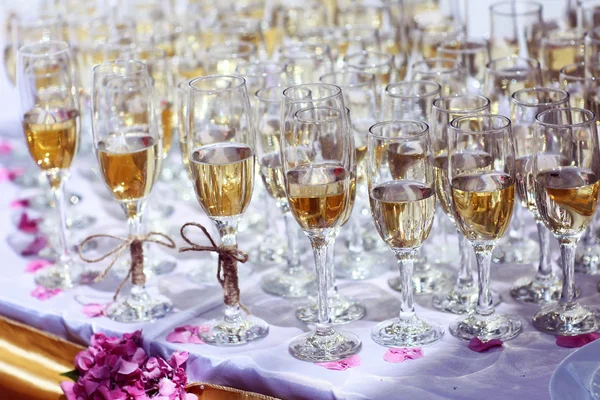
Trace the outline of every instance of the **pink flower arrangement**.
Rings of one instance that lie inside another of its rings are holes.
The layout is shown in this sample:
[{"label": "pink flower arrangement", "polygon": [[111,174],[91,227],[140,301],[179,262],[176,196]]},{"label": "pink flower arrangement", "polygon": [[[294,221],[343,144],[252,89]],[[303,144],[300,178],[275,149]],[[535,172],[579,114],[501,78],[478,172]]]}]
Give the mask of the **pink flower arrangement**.
[{"label": "pink flower arrangement", "polygon": [[184,364],[188,358],[188,352],[174,352],[168,360],[157,357],[149,357],[141,346],[141,331],[124,334],[121,338],[113,337],[108,337],[101,333],[94,334],[91,339],[91,345],[75,357],[75,362],[77,379],[75,383],[65,382],[60,385],[68,400],[144,400],[148,399],[159,400],[195,400],[197,396],[185,393],[185,387],[187,380]]}]

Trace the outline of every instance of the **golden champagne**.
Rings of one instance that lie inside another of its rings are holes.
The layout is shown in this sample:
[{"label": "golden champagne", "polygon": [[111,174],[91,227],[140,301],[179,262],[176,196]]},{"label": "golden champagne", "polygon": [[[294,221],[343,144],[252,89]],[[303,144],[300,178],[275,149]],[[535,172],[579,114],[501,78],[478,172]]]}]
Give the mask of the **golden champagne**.
[{"label": "golden champagne", "polygon": [[345,225],[351,216],[356,196],[356,190],[357,180],[355,174],[351,174],[349,182],[348,203],[342,220],[341,225]]},{"label": "golden champagne", "polygon": [[487,172],[488,173],[458,175],[452,179],[451,188],[456,220],[458,227],[466,238],[472,241],[489,241],[498,239],[503,236],[510,223],[514,207],[515,187],[512,177],[504,173],[498,172]]},{"label": "golden champagne", "polygon": [[370,196],[372,213],[376,227],[381,237],[388,246],[393,249],[409,249],[419,247],[428,236],[433,222],[435,211],[435,190],[428,185],[421,182],[406,180],[396,180],[373,187]]},{"label": "golden champagne", "polygon": [[554,169],[546,170],[539,173],[536,178],[536,198],[540,216],[547,226],[555,235],[566,236],[574,236],[582,233],[588,226],[596,211],[598,199],[599,177],[590,170],[576,167],[560,167]]},{"label": "golden champagne", "polygon": [[350,182],[351,174],[338,164],[325,163],[319,165],[301,166],[287,172],[286,184],[289,202],[292,213],[304,231],[318,231],[333,228],[340,226],[345,216],[350,188]]},{"label": "golden champagne", "polygon": [[173,110],[172,103],[166,102],[162,104],[163,107],[161,113],[161,123],[163,134],[163,144],[162,148],[163,158],[167,156],[172,144],[173,132]]},{"label": "golden champagne", "polygon": [[367,146],[365,143],[364,145],[360,145],[356,146],[355,152],[356,164],[360,164],[365,158],[367,151]]},{"label": "golden champagne", "polygon": [[110,135],[97,144],[97,153],[101,171],[105,182],[115,199],[125,203],[130,216],[135,215],[135,202],[148,196],[152,188],[157,172],[159,160],[159,145],[155,139],[147,133],[141,133],[114,134]]},{"label": "golden champagne", "polygon": [[225,142],[203,146],[193,151],[190,158],[190,168],[192,172],[194,187],[198,201],[209,217],[231,217],[243,214],[251,200],[253,188],[255,156],[252,148],[245,144],[229,142]]},{"label": "golden champagne", "polygon": [[515,92],[519,90],[536,87],[535,79],[532,79],[529,73],[520,68],[517,68],[513,70],[509,69],[503,70],[500,75],[494,75],[489,88],[490,109],[491,113],[496,114],[500,113],[500,103],[501,101],[509,105],[511,95]]},{"label": "golden champagne", "polygon": [[192,79],[206,75],[206,72],[202,64],[189,65],[183,64],[179,64],[176,69],[179,78],[187,80]]},{"label": "golden champagne", "polygon": [[419,147],[415,147],[409,143],[393,143],[388,146],[388,162],[391,175],[394,179],[414,179],[417,174],[422,173],[427,170],[427,154]]},{"label": "golden champagne", "polygon": [[283,33],[281,29],[277,27],[268,27],[264,32],[265,48],[267,53],[270,59],[272,57],[275,51],[280,45],[283,39]]},{"label": "golden champagne", "polygon": [[285,184],[284,179],[280,153],[278,152],[274,152],[262,156],[259,162],[260,169],[259,171],[266,189],[270,196],[276,200],[281,201],[286,200]]},{"label": "golden champagne", "polygon": [[576,46],[568,44],[564,45],[558,44],[548,44],[543,47],[542,62],[544,66],[544,81],[547,85],[551,83],[559,83],[560,70],[567,65],[578,63],[583,61],[583,45],[579,46]]},{"label": "golden champagne", "polygon": [[41,110],[33,110],[24,115],[23,126],[25,132],[28,149],[33,159],[41,170],[52,172],[62,169],[69,169],[78,148],[79,124],[79,114],[77,110],[67,109],[58,109],[53,111]]}]

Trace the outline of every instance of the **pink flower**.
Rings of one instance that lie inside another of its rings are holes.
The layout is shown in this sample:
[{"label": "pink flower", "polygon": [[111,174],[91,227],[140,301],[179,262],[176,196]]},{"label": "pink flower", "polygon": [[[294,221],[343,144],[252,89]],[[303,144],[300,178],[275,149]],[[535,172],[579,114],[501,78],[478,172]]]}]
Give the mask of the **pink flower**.
[{"label": "pink flower", "polygon": [[24,256],[31,256],[38,255],[39,252],[47,246],[48,242],[48,240],[43,236],[36,236],[34,240],[27,246],[21,251],[21,255]]},{"label": "pink flower", "polygon": [[11,201],[10,206],[12,208],[24,208],[29,207],[30,203],[28,199],[18,199]]},{"label": "pink flower", "polygon": [[30,219],[27,213],[22,213],[19,221],[18,228],[20,230],[26,233],[35,234],[37,234],[39,230],[38,225],[41,221],[42,220],[38,218]]},{"label": "pink flower", "polygon": [[399,363],[409,359],[416,360],[414,359],[422,358],[424,355],[421,348],[389,348],[383,357],[385,361],[392,363]]},{"label": "pink flower", "polygon": [[600,332],[593,332],[591,333],[573,336],[556,336],[556,344],[561,347],[572,348],[576,348],[581,347],[587,344],[600,338]]},{"label": "pink flower", "polygon": [[61,389],[65,395],[66,399],[69,400],[77,400],[75,394],[73,390],[75,385],[75,383],[70,381],[64,381],[60,383],[60,385]]},{"label": "pink flower", "polygon": [[48,300],[49,299],[57,295],[63,291],[60,289],[48,289],[42,286],[37,286],[30,294],[34,297],[42,301]]},{"label": "pink flower", "polygon": [[345,370],[351,368],[356,367],[360,365],[360,357],[357,355],[353,355],[353,356],[337,361],[332,362],[316,363],[316,365],[332,370]]},{"label": "pink flower", "polygon": [[82,311],[85,315],[91,318],[103,316],[106,316],[106,310],[107,306],[108,305],[104,304],[90,303],[92,304],[87,304],[83,306]]},{"label": "pink flower", "polygon": [[14,169],[0,168],[0,182],[13,181],[19,176],[23,174],[24,173],[24,169],[18,168]]},{"label": "pink flower", "polygon": [[478,337],[473,337],[469,342],[467,347],[472,350],[478,352],[485,352],[495,347],[503,347],[503,341],[499,339],[494,339],[484,342],[482,342]]},{"label": "pink flower", "polygon": [[30,273],[34,273],[49,266],[53,264],[53,263],[47,260],[35,260],[28,263],[25,269],[25,272]]},{"label": "pink flower", "polygon": [[1,141],[0,142],[0,155],[9,155],[13,150],[14,149],[12,145],[8,141],[4,140],[3,140]]},{"label": "pink flower", "polygon": [[206,343],[200,338],[199,333],[202,332],[207,332],[210,328],[207,326],[198,326],[187,325],[178,327],[172,332],[167,335],[166,340],[172,343],[183,343],[202,344]]}]

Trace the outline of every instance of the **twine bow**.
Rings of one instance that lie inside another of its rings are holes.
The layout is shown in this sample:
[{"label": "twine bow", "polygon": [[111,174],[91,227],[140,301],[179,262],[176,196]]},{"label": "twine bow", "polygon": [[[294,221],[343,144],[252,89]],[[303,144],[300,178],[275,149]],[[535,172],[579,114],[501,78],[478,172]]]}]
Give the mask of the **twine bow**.
[{"label": "twine bow", "polygon": [[[237,262],[246,263],[248,260],[248,255],[234,246],[217,245],[205,227],[198,223],[188,222],[182,226],[180,231],[182,239],[191,246],[179,248],[179,252],[196,251],[200,251],[214,252],[218,254],[218,262],[217,279],[224,290],[224,303],[229,306],[235,306],[239,305],[245,312],[250,313],[240,302],[240,294],[238,278]],[[201,246],[189,240],[184,233],[184,229],[189,226],[194,226],[201,229],[212,245],[213,246]]]},{"label": "twine bow", "polygon": [[[107,267],[94,281],[99,283],[107,274],[126,249],[129,247],[131,254],[131,265],[127,275],[118,286],[113,299],[115,301],[125,283],[131,277],[132,284],[141,286],[145,284],[146,280],[143,263],[143,243],[145,242],[158,244],[170,248],[175,248],[175,242],[168,236],[158,232],[151,232],[142,236],[132,236],[127,238],[105,234],[101,234],[91,235],[81,242],[78,250],[80,258],[84,261],[90,263],[95,263],[106,259],[114,254],[115,256]],[[94,239],[103,237],[117,239],[122,242],[105,254],[97,258],[87,258],[82,253],[82,249],[86,243]]]}]

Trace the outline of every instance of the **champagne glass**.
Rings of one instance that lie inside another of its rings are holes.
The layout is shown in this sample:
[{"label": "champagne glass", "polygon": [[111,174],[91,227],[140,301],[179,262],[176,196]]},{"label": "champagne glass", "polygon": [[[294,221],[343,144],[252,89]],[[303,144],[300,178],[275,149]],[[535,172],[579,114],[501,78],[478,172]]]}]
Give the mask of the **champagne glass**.
[{"label": "champagne glass", "polygon": [[544,111],[536,116],[535,144],[533,162],[533,173],[536,193],[535,198],[537,208],[543,222],[559,241],[563,274],[563,285],[560,300],[543,307],[533,316],[533,324],[540,331],[562,336],[572,336],[597,331],[600,325],[600,310],[580,305],[575,299],[576,291],[574,279],[574,265],[577,243],[596,212],[600,179],[600,153],[595,114],[589,110],[574,108],[559,108]]},{"label": "champagne glass", "polygon": [[[343,99],[342,91],[338,86],[322,83],[316,83],[292,86],[283,91],[283,104],[281,125],[282,135],[293,130],[294,123],[293,114],[303,108],[320,107],[334,108],[341,111],[346,130],[344,135],[349,135],[354,146],[354,138],[351,127],[350,114],[346,108]],[[328,304],[328,320],[334,324],[342,324],[361,319],[365,314],[366,310],[363,304],[357,300],[340,295],[337,288],[335,279],[334,244],[327,247],[325,264],[327,273],[327,298],[325,304]],[[317,302],[313,301],[296,309],[296,317],[306,323],[320,323],[321,313],[319,306],[319,299],[317,295]],[[351,172],[348,205],[344,210],[343,217],[332,229],[332,235],[336,237],[339,233],[339,228],[348,218],[352,210],[356,188],[356,172],[353,168]],[[323,147],[331,147],[329,143],[322,139]],[[307,91],[310,92],[310,98],[306,97]]]},{"label": "champagne glass", "polygon": [[441,43],[456,39],[463,33],[463,26],[451,20],[446,19],[440,20],[436,19],[432,20],[421,18],[423,19],[415,18],[415,27],[413,31],[413,59],[417,60],[440,57],[443,57],[438,54],[438,49]]},{"label": "champagne glass", "polygon": [[[97,65],[93,70],[91,112],[92,110],[92,130],[95,146],[95,150],[104,182],[114,198],[118,201],[126,213],[130,236],[140,236],[142,232],[142,222],[146,201],[152,189],[159,170],[162,142],[162,133],[158,128],[154,93],[151,80],[144,63],[133,61],[116,61]],[[137,322],[159,318],[169,313],[172,308],[171,302],[164,296],[151,296],[146,290],[143,283],[135,282],[129,295],[110,305],[107,310],[108,317],[119,322]]]},{"label": "champagne glass", "polygon": [[586,77],[586,70],[584,61],[579,63],[564,66],[560,71],[559,80],[560,88],[568,92],[569,94],[569,102],[571,107],[591,109],[594,104],[588,104],[588,89],[594,86],[593,77]]},{"label": "champagne glass", "polygon": [[[479,294],[475,310],[466,317],[452,323],[449,328],[451,334],[457,338],[469,340],[475,336],[484,342],[493,339],[508,340],[518,335],[522,327],[520,319],[498,313],[494,310],[492,297],[489,289],[492,252],[499,238],[503,236],[509,226],[514,207],[515,187],[515,160],[514,143],[510,120],[504,116],[489,114],[458,117],[452,121],[448,134],[448,175],[455,220],[463,235],[471,242],[476,255],[479,283]],[[456,162],[463,158],[487,157],[489,162]]]},{"label": "champagne glass", "polygon": [[378,29],[382,27],[386,18],[389,18],[389,5],[385,2],[351,2],[339,1],[337,5],[336,14],[336,23],[340,26],[362,26],[369,27],[373,29]]},{"label": "champagne glass", "polygon": [[[317,278],[318,321],[315,330],[301,335],[292,340],[289,346],[290,353],[298,359],[313,362],[324,362],[342,359],[360,352],[361,342],[357,335],[332,329],[328,295],[328,284],[329,274],[327,262],[328,248],[334,245],[337,234],[337,229],[341,224],[350,205],[351,183],[355,169],[355,150],[352,132],[348,123],[345,110],[338,107],[322,106],[302,108],[294,112],[293,120],[289,113],[295,108],[284,98],[282,113],[281,149],[287,196],[292,214],[311,242],[314,254]],[[342,92],[337,86],[321,86],[321,90],[330,90],[339,96]],[[297,94],[298,86],[284,90],[289,98],[291,90]]]},{"label": "champagne glass", "polygon": [[537,58],[539,49],[540,41],[544,34],[544,26],[542,16],[542,5],[532,1],[501,1],[490,6],[490,33],[491,51],[493,59],[510,56]]},{"label": "champagne glass", "polygon": [[[211,75],[194,79],[189,83],[188,120],[186,127],[188,142],[189,165],[191,170],[197,199],[209,218],[214,222],[223,245],[230,247],[237,247],[237,227],[240,219],[248,207],[252,195],[256,152],[255,143],[255,129],[251,121],[249,100],[247,95],[245,81],[241,76]],[[224,319],[209,321],[210,329],[200,336],[207,343],[219,346],[236,345],[248,343],[264,338],[268,333],[269,328],[266,322],[252,315],[242,315],[239,302],[234,299],[227,304]],[[224,285],[226,300],[230,295],[228,285]],[[237,271],[233,278],[237,281]]]},{"label": "champagne glass", "polygon": [[466,71],[462,65],[456,60],[444,58],[431,58],[412,64],[412,80],[427,80],[434,81],[440,84],[442,88],[441,94],[445,96],[456,94],[461,94],[465,93],[467,89],[466,76]]},{"label": "champagne glass", "polygon": [[489,42],[484,39],[460,38],[458,38],[442,42],[437,49],[437,55],[442,58],[456,59],[466,69],[467,75],[468,92],[474,92],[478,93],[482,91],[483,85],[485,68],[490,59],[489,52]]},{"label": "champagne glass", "polygon": [[592,30],[600,24],[600,2],[597,0],[579,0],[578,14],[577,19],[578,17],[578,29],[583,32],[587,32]]},{"label": "champagne glass", "polygon": [[238,17],[237,18],[222,21],[218,29],[218,35],[223,42],[245,42],[252,43],[259,50],[262,46],[263,40],[260,27],[261,22],[258,18]]},{"label": "champagne glass", "polygon": [[336,277],[348,279],[368,279],[382,274],[385,270],[384,264],[366,251],[360,217],[368,206],[367,200],[366,173],[364,162],[366,151],[368,130],[376,121],[378,117],[377,100],[377,93],[374,75],[366,72],[349,70],[326,74],[320,77],[320,82],[336,85],[341,88],[344,99],[344,103],[350,111],[356,149],[357,178],[356,183],[356,198],[353,213],[349,218],[350,230],[347,253],[340,265],[335,268]]},{"label": "champagne glass", "polygon": [[[308,272],[301,264],[298,242],[298,236],[297,225],[293,222],[287,197],[281,160],[280,143],[280,129],[282,88],[278,86],[260,89],[256,93],[256,106],[254,111],[256,130],[259,139],[257,148],[259,169],[260,174],[268,195],[275,200],[277,207],[283,215],[287,239],[286,265],[280,270],[266,274],[261,278],[261,287],[265,292],[282,297],[303,297],[315,292],[314,275]],[[311,92],[306,89],[305,97],[309,98]]]},{"label": "champagne glass", "polygon": [[51,267],[37,273],[35,279],[36,283],[50,289],[69,289],[85,281],[80,264],[73,259],[68,240],[66,221],[65,185],[72,162],[78,150],[80,131],[80,113],[77,88],[71,49],[67,42],[48,40],[21,46],[17,54],[17,70],[16,81],[20,97],[21,118],[27,146],[32,159],[46,176],[52,193],[57,216],[58,228],[57,245],[59,253],[58,258]]},{"label": "champagne glass", "polygon": [[[434,294],[433,301],[434,307],[451,313],[460,314],[474,310],[477,300],[477,281],[473,278],[472,257],[472,251],[468,241],[461,231],[456,221],[448,172],[448,153],[450,124],[452,120],[461,116],[472,115],[481,115],[489,112],[490,100],[480,95],[469,95],[463,95],[440,97],[433,102],[430,131],[431,145],[437,198],[443,212],[454,225],[458,235],[460,255],[459,271],[454,286],[448,291]],[[453,161],[468,166],[488,167],[492,160],[484,153],[473,152],[457,155]],[[492,293],[493,305],[497,304],[502,300],[498,294]]]},{"label": "champagne glass", "polygon": [[209,74],[231,74],[235,73],[237,67],[242,63],[249,62],[256,58],[257,54],[257,47],[251,43],[240,41],[238,42],[229,42],[212,45],[207,49],[205,66],[206,70]]},{"label": "champagne glass", "polygon": [[[286,64],[273,61],[257,61],[241,64],[237,66],[236,73],[245,78],[248,89],[248,92],[255,94],[259,89],[287,84]],[[255,98],[251,99],[251,104],[256,106],[256,95]]]},{"label": "champagne glass", "polygon": [[436,323],[426,321],[416,316],[413,299],[412,272],[419,248],[423,241],[427,239],[433,223],[436,205],[433,173],[429,155],[428,124],[416,121],[386,121],[370,127],[368,145],[368,164],[367,171],[372,215],[378,232],[384,242],[394,253],[397,259],[402,284],[400,312],[397,318],[381,322],[373,328],[371,336],[376,343],[390,347],[418,347],[432,344],[440,340],[444,333],[443,327]]},{"label": "champagne glass", "polygon": [[542,221],[535,201],[536,191],[533,176],[533,159],[536,137],[535,130],[535,118],[540,112],[550,109],[569,107],[569,94],[562,90],[544,88],[521,89],[511,95],[511,118],[513,122],[513,132],[515,140],[516,159],[515,163],[516,173],[517,193],[521,208],[527,209],[533,216],[537,226],[539,241],[539,262],[536,274],[533,278],[524,278],[515,282],[510,292],[512,297],[519,301],[535,303],[547,303],[559,298],[562,285],[561,279],[553,273],[550,255],[550,233]]},{"label": "champagne glass", "polygon": [[483,94],[491,100],[491,112],[501,114],[506,116],[510,115],[510,96],[515,92],[522,89],[542,86],[542,76],[539,62],[532,58],[521,58],[513,56],[492,60],[486,67]]},{"label": "champagne glass", "polygon": [[327,9],[324,3],[320,1],[309,0],[309,1],[300,3],[296,2],[279,2],[274,8],[275,19],[277,26],[277,32],[285,38],[294,41],[299,40],[301,35],[305,32],[327,24]]},{"label": "champagne glass", "polygon": [[286,72],[291,83],[296,85],[318,81],[318,77],[326,73],[332,72],[333,64],[331,53],[329,46],[320,44],[303,44],[286,46],[281,50],[280,61],[287,65]]},{"label": "champagne glass", "polygon": [[546,87],[559,88],[560,84],[559,77],[560,71],[564,66],[584,61],[584,45],[583,34],[576,30],[570,30],[566,31],[553,31],[541,40],[540,61],[543,76],[543,80]]},{"label": "champagne glass", "polygon": [[417,120],[421,119],[425,122],[429,122],[432,105],[434,100],[440,96],[441,91],[441,87],[438,83],[431,81],[408,81],[389,84],[384,91],[381,114],[382,120]]},{"label": "champagne glass", "polygon": [[[382,91],[388,84],[396,79],[396,73],[394,61],[394,56],[388,53],[368,51],[363,51],[361,52],[347,55],[344,59],[344,63],[348,69],[357,70],[374,74],[378,90],[378,91]],[[378,106],[380,106],[380,98],[377,101]]]}]

